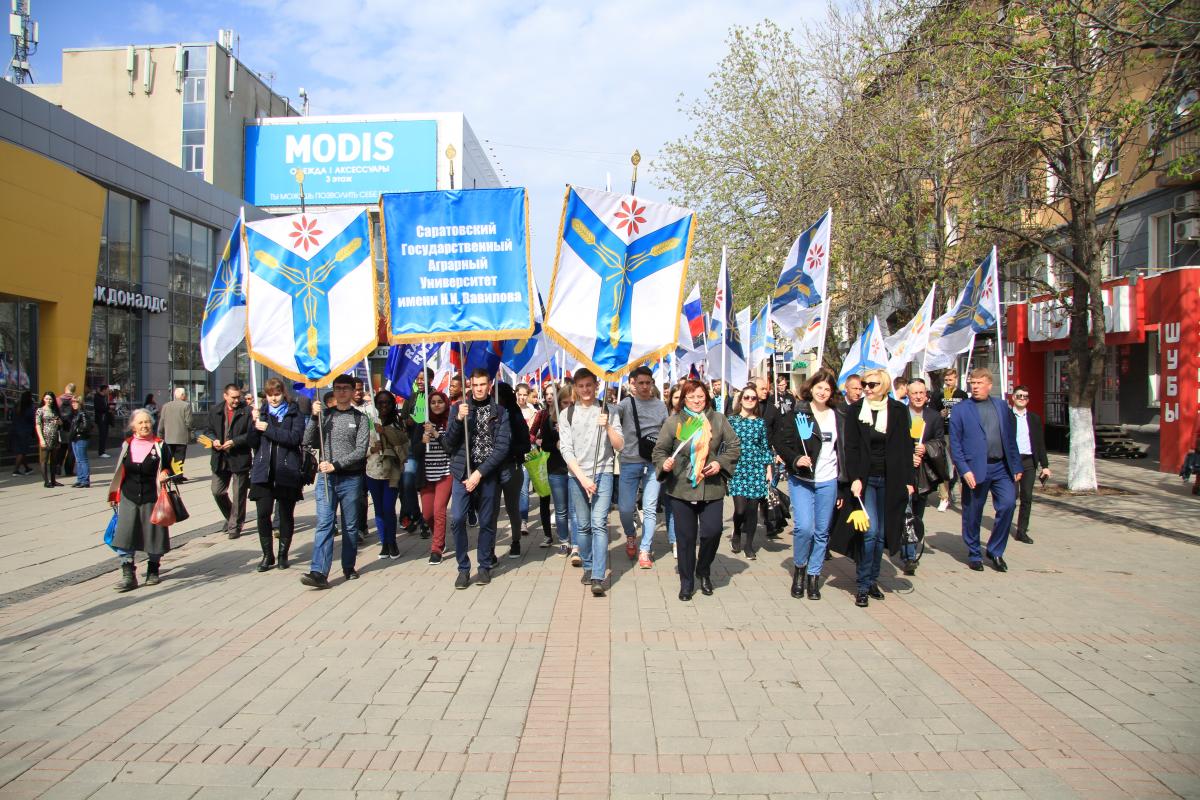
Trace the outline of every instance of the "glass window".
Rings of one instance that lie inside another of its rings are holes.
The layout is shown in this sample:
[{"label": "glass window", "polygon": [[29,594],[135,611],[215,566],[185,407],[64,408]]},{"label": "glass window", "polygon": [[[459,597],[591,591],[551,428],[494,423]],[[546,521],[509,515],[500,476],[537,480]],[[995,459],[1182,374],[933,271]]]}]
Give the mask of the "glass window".
[{"label": "glass window", "polygon": [[1170,212],[1151,217],[1149,236],[1149,268],[1153,271],[1170,269],[1172,265],[1172,216]]},{"label": "glass window", "polygon": [[171,326],[168,350],[172,385],[187,388],[192,401],[202,406],[209,394],[207,387],[211,377],[203,368],[199,347],[200,328],[214,264],[214,230],[182,217],[173,215],[172,220],[171,287]]},{"label": "glass window", "polygon": [[98,258],[97,278],[100,282],[111,285],[118,284],[123,287],[132,288],[141,281],[140,242],[140,201],[115,191],[108,190]]}]

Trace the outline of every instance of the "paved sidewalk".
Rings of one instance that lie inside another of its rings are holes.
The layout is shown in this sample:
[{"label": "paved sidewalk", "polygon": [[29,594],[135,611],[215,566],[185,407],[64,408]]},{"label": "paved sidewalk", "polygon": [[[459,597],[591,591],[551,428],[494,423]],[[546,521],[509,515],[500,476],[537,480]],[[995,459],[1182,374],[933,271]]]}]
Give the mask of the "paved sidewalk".
[{"label": "paved sidewalk", "polygon": [[[704,798],[1080,798],[1200,796],[1200,599],[1194,546],[1044,506],[1035,512],[1034,545],[1010,544],[1008,574],[967,571],[955,514],[928,512],[930,547],[914,580],[884,564],[885,601],[854,608],[852,564],[835,557],[819,603],[789,597],[788,542],[769,543],[752,563],[722,547],[714,569],[715,595],[683,604],[661,532],[653,571],[634,570],[613,541],[613,588],[606,599],[593,599],[565,560],[537,547],[537,525],[523,559],[503,561],[491,585],[455,592],[453,562],[429,567],[423,539],[401,535],[402,559],[376,562],[369,547],[360,558],[363,579],[320,592],[300,587],[312,533],[299,534],[295,567],[256,574],[256,538],[199,537],[166,557],[163,584],[117,595],[110,574],[0,608],[0,798]],[[30,501],[10,498],[0,493],[10,519]]]}]

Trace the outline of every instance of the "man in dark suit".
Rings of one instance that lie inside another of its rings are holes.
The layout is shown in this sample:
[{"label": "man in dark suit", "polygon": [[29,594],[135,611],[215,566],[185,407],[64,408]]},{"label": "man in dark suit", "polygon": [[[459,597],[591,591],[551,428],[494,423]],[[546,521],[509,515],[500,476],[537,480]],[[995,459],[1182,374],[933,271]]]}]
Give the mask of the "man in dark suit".
[{"label": "man in dark suit", "polygon": [[[947,477],[945,434],[945,424],[940,414],[929,406],[928,386],[923,379],[917,378],[906,384],[912,434],[914,439],[914,464],[917,474],[916,491],[911,498],[912,509],[918,538],[923,540],[925,533],[925,525],[923,519],[929,496]],[[917,567],[915,545],[905,544],[904,549],[904,574],[914,575]]]},{"label": "man in dark suit", "polygon": [[1051,475],[1045,443],[1043,421],[1036,413],[1028,409],[1030,399],[1029,388],[1024,385],[1017,385],[1012,394],[1012,413],[1016,440],[1022,463],[1022,476],[1020,481],[1019,506],[1017,517],[1017,530],[1013,537],[1020,542],[1032,545],[1033,539],[1027,535],[1036,479],[1046,480]]},{"label": "man in dark suit", "polygon": [[224,531],[230,539],[237,539],[241,534],[244,523],[252,455],[248,437],[252,422],[250,410],[242,403],[243,391],[232,382],[225,387],[222,403],[213,407],[209,413],[208,431],[212,441],[211,467],[212,473],[212,493],[225,520]]},{"label": "man in dark suit", "polygon": [[1017,446],[1012,414],[1003,400],[991,397],[992,379],[990,371],[985,368],[971,370],[969,378],[970,398],[954,406],[950,416],[950,447],[952,460],[963,480],[962,535],[968,549],[968,560],[971,570],[983,570],[980,548],[980,527],[985,504],[990,491],[994,510],[994,524],[985,552],[998,572],[1008,571],[1004,556],[1016,501],[1016,486],[1022,479],[1021,459]]}]

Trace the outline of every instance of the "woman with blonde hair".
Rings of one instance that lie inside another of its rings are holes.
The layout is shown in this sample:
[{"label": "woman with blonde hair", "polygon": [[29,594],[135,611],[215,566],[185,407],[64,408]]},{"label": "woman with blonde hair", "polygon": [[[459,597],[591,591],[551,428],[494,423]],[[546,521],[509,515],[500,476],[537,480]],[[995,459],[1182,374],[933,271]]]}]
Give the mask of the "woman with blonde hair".
[{"label": "woman with blonde hair", "polygon": [[119,557],[122,576],[116,588],[117,592],[125,592],[138,587],[134,559],[137,551],[145,551],[148,559],[145,584],[152,585],[159,583],[159,565],[162,556],[170,550],[169,529],[151,523],[150,518],[162,483],[170,475],[163,457],[162,440],[154,435],[152,415],[144,409],[137,409],[131,415],[129,425],[130,436],[123,443],[107,495],[109,504],[117,511],[118,520],[112,544]]},{"label": "woman with blonde hair", "polygon": [[846,454],[851,493],[868,517],[868,528],[863,534],[863,546],[857,569],[856,606],[867,607],[870,598],[884,599],[878,581],[885,541],[891,553],[898,552],[903,542],[905,513],[909,496],[915,491],[916,473],[913,464],[914,442],[910,433],[910,415],[905,405],[889,397],[891,381],[887,371],[880,369],[869,369],[863,375],[864,396],[847,408],[846,433]]}]

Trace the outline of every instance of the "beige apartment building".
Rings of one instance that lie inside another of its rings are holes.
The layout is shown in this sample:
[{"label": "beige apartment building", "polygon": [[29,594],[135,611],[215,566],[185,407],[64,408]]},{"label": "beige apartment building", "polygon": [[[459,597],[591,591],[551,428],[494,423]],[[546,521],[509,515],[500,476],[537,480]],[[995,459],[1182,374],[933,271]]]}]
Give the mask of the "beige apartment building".
[{"label": "beige apartment building", "polygon": [[[261,118],[299,116],[290,99],[275,92],[262,78],[237,59],[231,48],[215,42],[63,49],[61,83],[24,86],[26,90],[163,159],[233,195],[242,196],[245,123]],[[232,37],[222,32],[226,44],[232,45]]]}]

